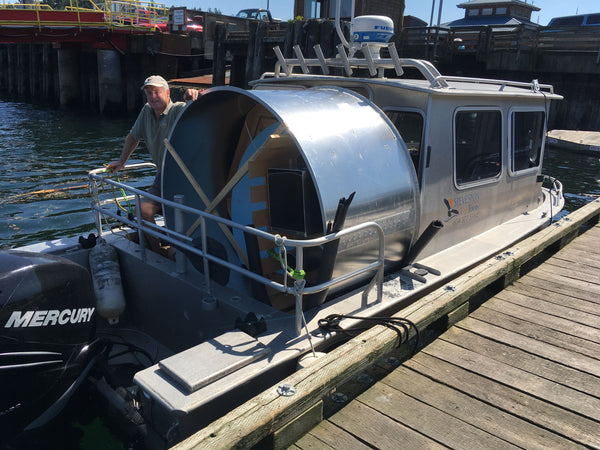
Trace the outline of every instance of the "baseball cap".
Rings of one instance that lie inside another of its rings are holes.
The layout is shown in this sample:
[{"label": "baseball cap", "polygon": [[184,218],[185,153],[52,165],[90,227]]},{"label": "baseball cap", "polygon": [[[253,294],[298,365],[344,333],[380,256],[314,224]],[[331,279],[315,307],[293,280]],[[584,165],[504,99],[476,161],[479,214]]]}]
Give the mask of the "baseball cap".
[{"label": "baseball cap", "polygon": [[162,87],[169,90],[169,86],[166,80],[162,77],[158,75],[152,75],[145,79],[145,80],[141,88],[142,90],[147,86],[151,86]]}]

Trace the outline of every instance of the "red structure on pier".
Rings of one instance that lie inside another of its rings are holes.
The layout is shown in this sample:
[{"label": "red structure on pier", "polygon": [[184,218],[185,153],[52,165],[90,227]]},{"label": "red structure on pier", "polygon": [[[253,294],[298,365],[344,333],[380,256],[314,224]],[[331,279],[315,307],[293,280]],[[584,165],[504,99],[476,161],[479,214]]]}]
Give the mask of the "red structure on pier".
[{"label": "red structure on pier", "polygon": [[48,5],[37,2],[28,4],[0,4],[0,43],[36,43],[59,42],[86,42],[93,43],[95,48],[100,48],[124,50],[126,45],[126,35],[141,34],[167,30],[167,10],[164,5],[138,1],[109,1],[105,2],[101,8],[92,3],[93,8],[81,8],[77,6],[70,6],[63,10],[54,10]]}]

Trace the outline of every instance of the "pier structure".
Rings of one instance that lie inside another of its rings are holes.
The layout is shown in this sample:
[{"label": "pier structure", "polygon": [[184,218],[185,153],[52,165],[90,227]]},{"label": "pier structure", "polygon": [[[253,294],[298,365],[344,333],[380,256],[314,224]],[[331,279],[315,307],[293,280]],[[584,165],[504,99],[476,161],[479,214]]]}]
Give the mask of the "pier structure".
[{"label": "pier structure", "polygon": [[400,441],[405,447],[452,448],[597,448],[600,444],[597,430],[600,425],[600,316],[597,309],[600,296],[599,224],[600,197],[467,272],[400,311],[395,317],[408,319],[418,327],[421,343],[413,356],[415,330],[377,325],[353,338],[173,447],[178,450],[198,448],[249,448],[259,443],[260,448],[396,448]]},{"label": "pier structure", "polygon": [[[202,74],[212,74],[212,85],[229,84],[247,89],[249,82],[272,70],[276,61],[274,48],[279,46],[285,58],[295,57],[296,44],[305,58],[316,58],[314,45],[319,44],[325,57],[335,57],[339,40],[332,20],[316,19],[271,24],[202,12],[203,30],[163,32],[157,25],[128,24],[100,26],[92,21],[83,22],[78,18],[72,30],[59,36],[42,23],[31,22],[26,29],[16,29],[2,20],[4,10],[0,9],[0,92],[20,101],[42,100],[51,103],[90,105],[107,114],[115,110],[137,111],[142,102],[138,86],[149,73],[158,73],[169,79],[192,77]],[[600,89],[600,32],[597,27],[552,29],[523,25],[483,26],[455,29],[436,27],[406,27],[397,31],[392,39],[401,58],[428,59],[444,74],[531,82],[536,79],[541,83],[550,84],[566,99],[550,108],[549,128],[600,131],[600,104],[593,94]],[[344,33],[348,36],[349,26],[343,22]]]},{"label": "pier structure", "polygon": [[[104,114],[111,114],[117,111],[137,111],[143,102],[139,87],[148,74],[160,74],[169,80],[211,67],[212,41],[207,39],[223,16],[202,11],[188,29],[187,8],[166,8],[163,4],[136,0],[108,0],[99,6],[91,2],[92,8],[68,7],[63,10],[54,10],[45,4],[35,3],[0,4],[0,93],[11,99],[60,105],[66,107],[83,107],[95,109]],[[232,29],[247,30],[249,20],[229,18],[225,21]]]}]

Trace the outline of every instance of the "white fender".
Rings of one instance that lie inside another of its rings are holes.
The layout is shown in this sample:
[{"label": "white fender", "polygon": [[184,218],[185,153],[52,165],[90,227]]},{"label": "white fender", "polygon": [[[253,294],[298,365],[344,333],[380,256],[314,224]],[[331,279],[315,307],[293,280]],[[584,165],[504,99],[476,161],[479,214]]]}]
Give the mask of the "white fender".
[{"label": "white fender", "polygon": [[89,254],[89,263],[93,281],[93,285],[97,303],[96,308],[98,313],[103,317],[107,319],[110,324],[115,324],[119,322],[119,317],[123,312],[125,308],[125,300],[123,292],[118,257],[116,250],[103,239],[99,239],[97,244],[91,250]]}]

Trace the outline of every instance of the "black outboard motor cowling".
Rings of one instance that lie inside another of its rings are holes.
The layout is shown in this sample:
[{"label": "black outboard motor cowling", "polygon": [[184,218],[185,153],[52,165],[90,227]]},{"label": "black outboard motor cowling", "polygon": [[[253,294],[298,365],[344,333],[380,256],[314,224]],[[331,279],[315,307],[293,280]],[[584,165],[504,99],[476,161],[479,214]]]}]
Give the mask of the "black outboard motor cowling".
[{"label": "black outboard motor cowling", "polygon": [[64,258],[44,254],[9,250],[0,252],[0,432],[4,437],[41,426],[57,414],[86,375],[101,347],[97,341],[91,343],[95,333],[95,300],[90,274],[85,268]]}]

